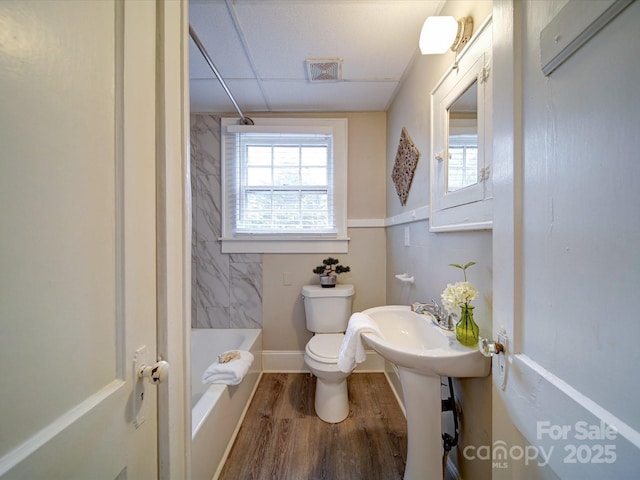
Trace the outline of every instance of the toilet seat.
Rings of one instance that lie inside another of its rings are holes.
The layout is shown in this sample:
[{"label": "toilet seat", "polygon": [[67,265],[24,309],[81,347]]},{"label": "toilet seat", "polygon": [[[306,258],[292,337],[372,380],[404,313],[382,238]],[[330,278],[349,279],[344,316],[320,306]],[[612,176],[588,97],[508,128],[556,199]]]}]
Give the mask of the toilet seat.
[{"label": "toilet seat", "polygon": [[305,351],[309,357],[318,362],[328,364],[337,364],[340,348],[344,339],[344,334],[340,333],[335,334],[318,334],[312,337],[305,347]]}]

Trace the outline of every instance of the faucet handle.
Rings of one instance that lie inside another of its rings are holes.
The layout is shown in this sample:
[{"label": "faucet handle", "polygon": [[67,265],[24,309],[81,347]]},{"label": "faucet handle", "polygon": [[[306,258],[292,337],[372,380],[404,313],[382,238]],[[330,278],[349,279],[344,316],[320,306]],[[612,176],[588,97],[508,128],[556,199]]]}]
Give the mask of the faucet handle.
[{"label": "faucet handle", "polygon": [[412,311],[416,313],[421,314],[425,313],[425,308],[427,304],[422,302],[413,302],[410,307],[411,311]]},{"label": "faucet handle", "polygon": [[441,315],[443,312],[442,308],[435,299],[431,299],[432,304],[434,307],[435,313],[438,313],[436,314]]}]

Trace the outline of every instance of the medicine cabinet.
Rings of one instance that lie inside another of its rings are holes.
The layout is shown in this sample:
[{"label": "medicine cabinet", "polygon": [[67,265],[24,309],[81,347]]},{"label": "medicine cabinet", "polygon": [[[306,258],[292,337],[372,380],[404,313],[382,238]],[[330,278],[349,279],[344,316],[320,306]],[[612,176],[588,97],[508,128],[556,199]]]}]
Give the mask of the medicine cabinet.
[{"label": "medicine cabinet", "polygon": [[431,198],[430,231],[443,231],[491,229],[492,223],[492,188],[491,171],[492,149],[492,132],[491,17],[479,29],[459,55],[456,66],[452,67],[437,84],[431,95],[431,123],[432,127],[431,146]]}]

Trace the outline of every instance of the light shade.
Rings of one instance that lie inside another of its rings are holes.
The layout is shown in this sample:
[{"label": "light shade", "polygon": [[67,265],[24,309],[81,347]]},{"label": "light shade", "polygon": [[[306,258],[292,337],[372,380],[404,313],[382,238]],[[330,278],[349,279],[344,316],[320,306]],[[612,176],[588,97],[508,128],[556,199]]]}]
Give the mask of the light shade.
[{"label": "light shade", "polygon": [[453,16],[430,16],[425,20],[420,34],[419,47],[423,55],[430,54],[442,54],[451,48],[456,38],[458,31],[458,22]]}]

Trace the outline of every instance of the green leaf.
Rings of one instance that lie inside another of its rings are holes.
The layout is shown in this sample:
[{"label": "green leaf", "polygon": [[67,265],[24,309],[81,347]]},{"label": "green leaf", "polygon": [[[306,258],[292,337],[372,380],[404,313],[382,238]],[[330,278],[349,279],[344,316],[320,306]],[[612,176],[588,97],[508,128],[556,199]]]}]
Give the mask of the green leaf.
[{"label": "green leaf", "polygon": [[464,266],[459,264],[455,264],[453,263],[448,265],[461,269],[463,272],[463,274],[465,282],[467,281],[466,272],[466,270],[467,268],[476,264],[477,263],[472,261],[467,263]]}]

